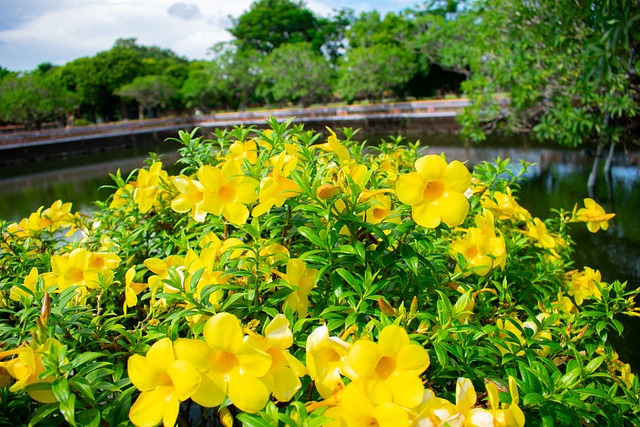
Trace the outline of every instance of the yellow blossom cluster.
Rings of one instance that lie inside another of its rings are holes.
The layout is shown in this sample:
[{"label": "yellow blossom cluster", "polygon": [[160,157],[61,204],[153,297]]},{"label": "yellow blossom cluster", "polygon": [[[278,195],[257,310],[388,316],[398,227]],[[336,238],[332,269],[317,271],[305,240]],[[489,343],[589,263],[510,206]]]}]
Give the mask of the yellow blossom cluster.
[{"label": "yellow blossom cluster", "polygon": [[135,354],[129,358],[127,370],[132,383],[141,393],[130,409],[129,418],[137,426],[152,426],[162,423],[166,427],[175,425],[180,403],[189,399],[204,407],[215,407],[221,405],[227,397],[239,410],[252,413],[264,408],[271,394],[279,401],[288,402],[301,386],[300,378],[306,374],[305,366],[288,352],[294,341],[287,318],[279,314],[265,328],[263,336],[249,330],[245,333],[238,319],[230,313],[218,313],[207,320],[203,330],[203,340],[181,338],[173,342],[167,337],[154,343],[144,356]]}]

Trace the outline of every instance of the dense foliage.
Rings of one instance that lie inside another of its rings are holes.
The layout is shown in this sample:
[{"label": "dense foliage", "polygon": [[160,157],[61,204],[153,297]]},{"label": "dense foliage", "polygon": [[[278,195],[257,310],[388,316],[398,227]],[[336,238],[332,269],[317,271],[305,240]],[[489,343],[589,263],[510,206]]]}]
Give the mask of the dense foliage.
[{"label": "dense foliage", "polygon": [[150,426],[156,425],[341,426],[465,426],[640,425],[639,380],[612,347],[610,338],[623,332],[619,316],[639,314],[634,302],[638,290],[628,291],[624,282],[603,283],[598,271],[572,262],[571,226],[605,231],[613,217],[588,198],[571,212],[555,211],[549,219],[533,218],[517,200],[518,177],[523,170],[501,159],[476,165],[470,173],[465,164],[398,138],[367,147],[352,141],[353,130],[344,128],[340,139],[331,129],[327,136],[271,120],[267,130],[237,128],[230,132],[219,130],[207,141],[192,132],[179,132],[181,157],[175,165],[164,165],[157,157],[128,177],[114,175],[114,193],[89,216],[73,212],[70,204],[59,201],[16,223],[1,222],[0,423],[13,425]]}]

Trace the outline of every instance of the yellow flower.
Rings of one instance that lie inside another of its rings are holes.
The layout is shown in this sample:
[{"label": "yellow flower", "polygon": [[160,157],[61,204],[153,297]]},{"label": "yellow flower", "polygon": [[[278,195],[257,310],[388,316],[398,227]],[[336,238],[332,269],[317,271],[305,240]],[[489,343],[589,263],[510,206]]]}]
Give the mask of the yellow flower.
[{"label": "yellow flower", "polygon": [[192,398],[196,403],[206,407],[219,406],[227,396],[238,409],[247,412],[254,413],[264,408],[269,398],[270,391],[261,379],[268,373],[272,363],[272,358],[270,354],[264,351],[251,340],[243,334],[239,320],[233,314],[223,312],[215,315],[206,322],[203,333],[207,347],[187,348],[179,354],[192,361],[203,373],[203,382]]},{"label": "yellow flower", "polygon": [[229,152],[226,157],[228,159],[238,164],[238,166],[242,166],[245,159],[252,165],[255,165],[257,161],[257,146],[255,140],[248,140],[244,142],[236,141],[229,146]]},{"label": "yellow flower", "polygon": [[471,381],[466,378],[458,378],[456,385],[456,406],[458,413],[452,417],[444,420],[446,425],[449,423],[454,426],[455,420],[462,420],[464,426],[475,427],[494,427],[494,418],[491,412],[481,408],[476,408],[477,394]]},{"label": "yellow flower", "polygon": [[141,393],[131,407],[129,413],[129,418],[135,426],[154,426],[162,422],[165,427],[174,427],[179,411],[180,402],[187,400],[197,391],[202,379],[200,372],[190,362],[175,358],[173,342],[168,338],[163,338],[152,345],[145,356],[135,354],[129,357],[127,368],[129,377],[132,383]]},{"label": "yellow flower", "polygon": [[134,283],[133,281],[135,274],[135,267],[130,267],[125,274],[125,301],[123,305],[123,309],[125,316],[127,313],[127,308],[133,307],[137,304],[138,300],[137,295],[141,293],[148,285],[145,283]]},{"label": "yellow flower", "polygon": [[287,262],[286,275],[286,280],[294,291],[287,296],[285,301],[293,310],[297,311],[299,319],[307,316],[308,306],[309,305],[308,296],[315,284],[319,270],[307,267],[303,260],[295,259],[291,259]]},{"label": "yellow flower", "polygon": [[347,148],[339,142],[337,136],[333,130],[327,127],[327,129],[330,133],[326,143],[314,145],[313,147],[317,147],[323,149],[324,151],[331,152],[335,153],[338,157],[340,165],[345,165],[349,163],[350,159],[350,154]]},{"label": "yellow flower", "polygon": [[269,211],[274,206],[281,207],[288,198],[296,196],[300,193],[300,189],[296,183],[287,177],[290,172],[297,166],[297,156],[288,156],[285,151],[280,153],[269,160],[273,165],[273,170],[270,176],[263,178],[260,183],[259,198],[259,203],[252,211],[252,216],[257,217]]},{"label": "yellow flower", "polygon": [[525,235],[535,240],[537,246],[547,249],[551,249],[556,246],[556,242],[553,237],[549,234],[545,223],[536,217],[533,222],[527,222],[527,229]]},{"label": "yellow flower", "polygon": [[494,213],[497,219],[504,220],[510,220],[527,221],[531,219],[531,215],[526,209],[519,205],[515,198],[513,197],[511,188],[507,188],[505,193],[496,190],[493,194],[484,194],[481,199],[481,203],[484,208],[489,209]]},{"label": "yellow flower", "polygon": [[401,406],[393,402],[387,401],[377,402],[375,393],[365,387],[364,383],[358,382],[352,382],[345,387],[341,394],[341,401],[340,405],[328,409],[323,415],[330,418],[333,418],[336,422],[328,424],[334,426],[344,425],[350,427],[367,427],[371,426],[386,427],[410,427],[409,412]]},{"label": "yellow flower", "polygon": [[499,397],[499,390],[495,383],[491,382],[486,382],[486,387],[490,405],[490,410],[494,418],[494,422],[493,426],[498,427],[523,427],[525,424],[525,417],[518,405],[519,401],[519,397],[516,383],[514,378],[510,375],[509,380],[509,389],[511,397],[511,404],[500,404]]},{"label": "yellow flower", "polygon": [[64,203],[60,200],[57,200],[48,208],[41,212],[41,224],[42,228],[47,228],[52,231],[56,230],[60,227],[65,227],[72,226],[72,221],[74,217],[70,212],[72,204],[70,203]]},{"label": "yellow flower", "polygon": [[134,200],[138,206],[139,212],[146,213],[152,208],[159,196],[164,191],[160,185],[168,180],[168,175],[166,171],[162,170],[162,162],[154,162],[149,168],[149,170],[144,169],[140,169],[138,173],[137,186],[134,192]]},{"label": "yellow flower", "polygon": [[38,271],[36,267],[33,267],[28,275],[24,278],[23,286],[31,291],[31,293],[29,293],[20,288],[16,286],[11,286],[9,298],[15,301],[19,301],[24,298],[29,299],[33,296],[38,277]]},{"label": "yellow flower", "polygon": [[492,268],[497,267],[504,268],[506,261],[506,247],[504,239],[500,233],[495,230],[493,215],[491,211],[487,210],[484,215],[480,214],[476,215],[476,221],[477,227],[468,229],[465,238],[452,242],[450,246],[450,251],[455,258],[460,253],[467,261],[469,270],[480,276],[485,276]]},{"label": "yellow flower", "polygon": [[[378,224],[386,220],[393,212],[392,204],[390,196],[382,194],[377,194],[368,198],[369,202],[369,207],[365,212],[364,220],[369,223],[374,224]],[[389,222],[400,223],[400,216],[389,219]],[[386,190],[378,190],[382,192]]]},{"label": "yellow flower", "polygon": [[346,360],[348,355],[350,345],[338,337],[329,336],[327,325],[323,325],[318,327],[308,336],[306,344],[306,365],[312,380],[315,381],[316,388],[320,394],[324,399],[328,399],[338,391],[342,389],[344,385],[341,375],[349,370]]},{"label": "yellow flower", "polygon": [[568,293],[574,297],[576,305],[581,306],[585,298],[593,297],[596,299],[601,299],[601,293],[596,284],[598,284],[602,281],[600,272],[589,267],[585,267],[583,272],[572,271],[567,273],[571,280],[570,288]]},{"label": "yellow flower", "polygon": [[609,225],[608,221],[612,219],[615,215],[615,213],[606,213],[602,207],[591,198],[585,198],[584,200],[585,208],[579,209],[576,213],[576,220],[587,223],[587,227],[590,232],[595,233],[601,228],[606,231]]},{"label": "yellow flower", "polygon": [[[15,355],[16,357],[5,362],[0,362],[0,368],[4,368],[10,376],[17,380],[8,390],[14,392],[21,390],[32,384],[43,383],[51,383],[55,379],[52,375],[41,379],[40,376],[45,370],[41,360],[43,356],[52,352],[52,347],[61,345],[58,341],[50,337],[42,344],[35,349],[30,346],[26,346],[0,353],[0,359],[10,355]],[[52,390],[48,389],[28,391],[28,394],[35,400],[42,403],[55,403],[57,400]]]},{"label": "yellow flower", "polygon": [[363,339],[358,340],[351,346],[348,357],[348,363],[350,367],[360,380],[370,382],[371,392],[378,396],[385,396],[384,401],[393,402],[405,407],[411,408],[416,406],[421,402],[424,389],[419,375],[428,368],[430,361],[427,351],[420,345],[410,343],[407,333],[402,327],[395,325],[389,325],[382,330],[379,337],[378,343]]},{"label": "yellow flower", "polygon": [[442,221],[451,227],[459,225],[464,221],[469,209],[469,202],[463,193],[468,189],[471,182],[471,175],[465,166],[460,161],[454,161],[448,164],[438,155],[428,155],[418,159],[415,163],[416,172],[408,173],[400,176],[397,181],[396,188],[397,197],[401,202],[412,206],[412,217],[418,224],[428,228],[436,228]]},{"label": "yellow flower", "polygon": [[205,189],[204,200],[202,204],[202,209],[207,212],[216,215],[222,214],[226,220],[233,224],[245,224],[250,212],[245,205],[255,202],[259,196],[257,192],[259,185],[258,181],[253,178],[244,175],[236,162],[228,161],[220,168],[207,165],[201,167],[198,172],[198,178]]},{"label": "yellow flower", "polygon": [[197,222],[203,222],[207,213],[203,208],[204,196],[204,187],[200,182],[184,175],[180,175],[172,178],[173,183],[180,194],[171,201],[171,207],[174,211],[182,213],[190,211],[193,219]]},{"label": "yellow flower", "polygon": [[277,314],[269,323],[266,327],[264,337],[256,335],[251,336],[257,343],[260,348],[271,356],[272,363],[270,368],[266,375],[261,378],[273,394],[278,401],[285,402],[289,401],[300,388],[301,384],[299,377],[306,375],[307,369],[301,362],[291,355],[287,349],[293,344],[293,335],[291,331],[289,322],[283,314]]}]

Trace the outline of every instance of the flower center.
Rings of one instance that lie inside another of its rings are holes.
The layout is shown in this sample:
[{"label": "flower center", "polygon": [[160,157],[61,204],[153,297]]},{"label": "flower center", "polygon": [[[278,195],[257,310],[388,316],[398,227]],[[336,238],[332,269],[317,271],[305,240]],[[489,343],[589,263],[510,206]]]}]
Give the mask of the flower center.
[{"label": "flower center", "polygon": [[234,187],[228,184],[223,184],[218,190],[218,197],[225,203],[229,203],[234,201],[236,196],[236,192]]},{"label": "flower center", "polygon": [[335,350],[328,348],[321,350],[318,355],[319,364],[330,363],[335,363],[339,361],[340,360],[340,356]]},{"label": "flower center", "polygon": [[381,380],[385,380],[395,371],[396,365],[395,361],[392,357],[384,356],[378,361],[377,367],[376,365],[375,371],[378,376]]},{"label": "flower center", "polygon": [[445,188],[443,181],[429,181],[425,187],[423,194],[423,197],[428,200],[435,200],[439,198],[444,194]]},{"label": "flower center", "polygon": [[238,359],[237,359],[236,355],[230,352],[226,351],[219,351],[214,360],[214,366],[220,371],[226,373],[230,371],[239,365]]}]

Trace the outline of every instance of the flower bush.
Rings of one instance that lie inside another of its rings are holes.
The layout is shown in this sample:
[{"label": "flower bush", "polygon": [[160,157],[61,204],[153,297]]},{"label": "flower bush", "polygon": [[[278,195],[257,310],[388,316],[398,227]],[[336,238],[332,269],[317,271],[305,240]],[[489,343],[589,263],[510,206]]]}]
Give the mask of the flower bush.
[{"label": "flower bush", "polygon": [[518,180],[523,171],[498,158],[472,168],[399,138],[370,147],[353,141],[353,131],[344,128],[342,140],[331,129],[328,137],[271,119],[266,130],[238,127],[231,131],[217,130],[210,140],[180,131],[181,157],[175,165],[165,165],[154,155],[146,166],[128,176],[114,175],[114,192],[90,216],[72,212],[70,204],[58,202],[18,222],[1,222],[0,423],[13,425],[136,426],[174,425],[321,426],[435,426],[640,425],[639,383],[628,364],[619,360],[609,336],[623,333],[619,315],[639,315],[634,303],[638,290],[626,290],[623,282],[604,283],[597,269],[573,265],[569,227],[582,222],[594,233],[614,218],[589,198],[571,212],[555,211],[550,219],[533,218],[517,200]]}]

